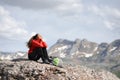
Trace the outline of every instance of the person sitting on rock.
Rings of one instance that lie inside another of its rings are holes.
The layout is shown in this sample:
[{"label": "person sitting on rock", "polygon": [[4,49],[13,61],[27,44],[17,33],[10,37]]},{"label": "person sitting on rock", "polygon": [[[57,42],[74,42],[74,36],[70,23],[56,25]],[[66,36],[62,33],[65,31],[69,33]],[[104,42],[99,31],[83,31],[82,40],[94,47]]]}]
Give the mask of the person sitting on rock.
[{"label": "person sitting on rock", "polygon": [[51,61],[48,56],[47,50],[46,47],[47,49],[47,44],[46,44],[44,40],[43,42],[43,39],[41,35],[39,34],[37,34],[31,37],[31,38],[27,43],[28,49],[29,47],[28,54],[28,59],[31,60],[38,61],[41,57],[43,62],[43,63],[47,63],[47,64],[51,62]]}]

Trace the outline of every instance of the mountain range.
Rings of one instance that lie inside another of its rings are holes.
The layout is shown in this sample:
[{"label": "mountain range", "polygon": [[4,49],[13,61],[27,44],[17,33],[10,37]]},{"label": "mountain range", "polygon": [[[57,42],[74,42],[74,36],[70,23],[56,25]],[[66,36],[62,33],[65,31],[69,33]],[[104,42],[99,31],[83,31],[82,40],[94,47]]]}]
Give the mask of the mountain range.
[{"label": "mountain range", "polygon": [[16,52],[2,52],[1,50],[0,55],[0,60],[10,60],[20,58],[27,58],[27,53],[25,52],[20,51]]},{"label": "mountain range", "polygon": [[82,65],[87,66],[92,68],[96,68],[98,69],[100,68],[108,70],[114,73],[117,73],[120,77],[120,39],[114,40],[113,42],[109,43],[104,42],[99,44],[94,42],[89,41],[85,39],[79,40],[81,39],[77,39],[74,41],[72,41],[64,39],[60,39],[52,46],[51,46],[49,50],[49,54],[52,56],[56,56],[62,58],[66,63],[70,63],[72,65]]},{"label": "mountain range", "polygon": [[52,55],[63,58],[68,58],[66,57],[73,58],[77,58],[75,59],[84,58],[82,57],[87,58],[92,58],[91,60],[95,61],[96,62],[105,62],[103,61],[108,62],[113,60],[111,59],[115,59],[112,61],[118,61],[120,56],[120,39],[118,39],[110,43],[105,43],[105,42],[100,44],[86,40],[86,39],[81,40],[79,39],[74,40],[76,41],[71,41],[64,39],[59,39],[48,51],[50,55]]}]

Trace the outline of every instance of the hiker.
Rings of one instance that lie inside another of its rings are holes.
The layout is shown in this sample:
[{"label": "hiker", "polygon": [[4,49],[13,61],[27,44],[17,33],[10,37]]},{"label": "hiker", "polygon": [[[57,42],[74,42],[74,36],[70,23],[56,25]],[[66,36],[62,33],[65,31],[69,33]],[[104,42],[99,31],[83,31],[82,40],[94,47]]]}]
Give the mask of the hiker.
[{"label": "hiker", "polygon": [[43,62],[43,63],[47,63],[47,64],[51,62],[51,61],[48,56],[47,49],[46,50],[47,46],[47,45],[43,40],[42,36],[39,34],[37,34],[31,37],[31,38],[27,43],[28,49],[29,47],[28,55],[28,59],[31,60],[38,61],[41,57]]}]

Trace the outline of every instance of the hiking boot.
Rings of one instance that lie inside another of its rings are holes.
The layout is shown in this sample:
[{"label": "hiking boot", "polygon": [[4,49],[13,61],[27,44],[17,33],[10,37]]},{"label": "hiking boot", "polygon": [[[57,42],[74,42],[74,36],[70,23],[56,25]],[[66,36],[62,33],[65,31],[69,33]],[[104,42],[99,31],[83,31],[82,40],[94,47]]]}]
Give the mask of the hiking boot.
[{"label": "hiking boot", "polygon": [[43,63],[49,64],[51,63],[47,60],[43,61]]},{"label": "hiking boot", "polygon": [[48,59],[48,60],[51,64],[53,60],[52,59]]}]

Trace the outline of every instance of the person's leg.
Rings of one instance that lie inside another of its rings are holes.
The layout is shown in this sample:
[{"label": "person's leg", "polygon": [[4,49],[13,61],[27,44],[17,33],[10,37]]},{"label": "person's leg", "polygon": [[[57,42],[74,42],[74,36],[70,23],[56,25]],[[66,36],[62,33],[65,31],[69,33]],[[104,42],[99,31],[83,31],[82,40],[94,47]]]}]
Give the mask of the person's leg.
[{"label": "person's leg", "polygon": [[41,50],[38,48],[36,48],[32,53],[28,54],[28,57],[31,61],[32,60],[36,61],[40,59],[41,55],[39,54]]},{"label": "person's leg", "polygon": [[49,61],[50,62],[52,61],[50,60],[48,55],[47,50],[46,48],[42,48],[44,57],[45,57],[45,59]]},{"label": "person's leg", "polygon": [[36,51],[37,55],[35,61],[36,59],[36,61],[40,59],[41,56],[43,63],[47,63],[48,64],[49,63],[46,58],[45,59],[44,53],[42,48],[37,48]]},{"label": "person's leg", "polygon": [[29,54],[28,55],[28,59],[31,60],[35,60],[36,54],[35,53],[31,53]]},{"label": "person's leg", "polygon": [[40,59],[41,56],[43,62],[45,62],[45,58],[43,54],[42,48],[38,48],[37,51],[37,52],[36,60]]}]

